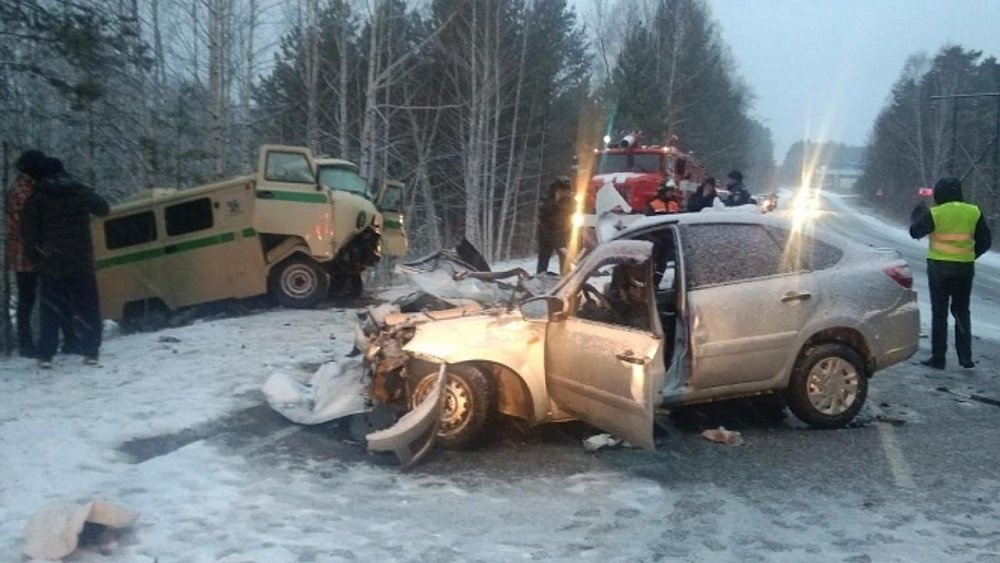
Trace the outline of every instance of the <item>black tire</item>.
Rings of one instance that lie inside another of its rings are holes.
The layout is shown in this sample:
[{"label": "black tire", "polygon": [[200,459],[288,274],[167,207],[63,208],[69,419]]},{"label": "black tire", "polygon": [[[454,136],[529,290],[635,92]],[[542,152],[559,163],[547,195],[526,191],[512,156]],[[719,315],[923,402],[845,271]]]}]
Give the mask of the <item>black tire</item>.
[{"label": "black tire", "polygon": [[130,302],[124,306],[120,327],[124,333],[151,332],[160,330],[168,326],[171,314],[169,310],[163,302],[157,299]]},{"label": "black tire", "polygon": [[[447,377],[445,389],[445,405],[442,410],[437,442],[448,448],[455,449],[463,449],[472,447],[482,442],[491,428],[497,412],[497,391],[494,381],[479,369],[471,365],[449,365],[447,369]],[[418,405],[431,390],[439,372],[435,370],[415,379],[411,387],[409,405],[411,409]]]},{"label": "black tire", "polygon": [[283,307],[298,309],[308,309],[313,308],[325,298],[329,290],[329,276],[313,259],[297,254],[288,258],[272,269],[269,278],[269,292]]},{"label": "black tire", "polygon": [[841,428],[851,422],[861,409],[867,396],[869,375],[865,363],[855,350],[846,345],[838,343],[829,343],[810,347],[801,353],[792,372],[787,392],[788,407],[796,417],[813,427],[823,429]]}]

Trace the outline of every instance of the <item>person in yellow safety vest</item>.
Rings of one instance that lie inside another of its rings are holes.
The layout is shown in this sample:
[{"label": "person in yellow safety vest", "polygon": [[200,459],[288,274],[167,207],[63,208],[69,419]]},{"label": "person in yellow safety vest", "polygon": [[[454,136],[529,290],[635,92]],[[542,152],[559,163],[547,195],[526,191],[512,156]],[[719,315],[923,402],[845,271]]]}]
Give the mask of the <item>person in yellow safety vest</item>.
[{"label": "person in yellow safety vest", "polygon": [[971,343],[970,302],[975,260],[990,248],[992,240],[990,229],[979,208],[963,201],[960,179],[953,177],[946,177],[939,180],[933,190],[934,206],[929,209],[921,202],[911,213],[910,236],[917,240],[929,234],[929,248],[927,254],[927,268],[932,314],[931,357],[919,363],[935,369],[944,369],[947,341],[949,301],[951,312],[955,319],[955,345],[959,363],[964,368],[972,368],[976,365],[972,358]]},{"label": "person in yellow safety vest", "polygon": [[655,196],[648,201],[645,211],[645,215],[653,215],[673,213],[679,213],[680,207],[676,184],[671,180],[668,181],[660,185]]}]

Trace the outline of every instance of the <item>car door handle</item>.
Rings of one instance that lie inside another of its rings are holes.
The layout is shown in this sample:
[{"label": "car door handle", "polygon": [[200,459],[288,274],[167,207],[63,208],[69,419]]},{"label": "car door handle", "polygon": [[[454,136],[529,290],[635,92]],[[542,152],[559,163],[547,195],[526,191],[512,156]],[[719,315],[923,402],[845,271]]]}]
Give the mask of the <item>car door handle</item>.
[{"label": "car door handle", "polygon": [[267,190],[260,190],[256,192],[257,198],[264,199],[273,199],[275,196],[274,192]]},{"label": "car door handle", "polygon": [[626,350],[626,351],[615,354],[616,359],[620,360],[627,363],[638,365],[643,365],[648,362],[646,359],[635,355],[631,350]]},{"label": "car door handle", "polygon": [[780,299],[784,303],[795,301],[804,301],[810,299],[812,296],[812,294],[807,292],[792,292],[788,292]]},{"label": "car door handle", "polygon": [[171,254],[176,253],[179,249],[178,245],[169,245],[165,247],[164,248],[164,254]]}]

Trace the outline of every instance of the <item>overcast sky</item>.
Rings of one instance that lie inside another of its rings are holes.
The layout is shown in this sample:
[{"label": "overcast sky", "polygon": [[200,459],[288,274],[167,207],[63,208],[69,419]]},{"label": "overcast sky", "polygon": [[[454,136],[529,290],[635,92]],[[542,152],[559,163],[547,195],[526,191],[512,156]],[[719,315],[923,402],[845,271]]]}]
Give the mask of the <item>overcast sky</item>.
[{"label": "overcast sky", "polygon": [[853,144],[864,144],[873,123],[909,55],[922,51],[934,55],[944,44],[954,43],[1000,57],[1000,0],[708,0],[724,40],[730,47],[744,79],[755,93],[754,115],[772,130],[775,143],[775,158],[780,165],[790,144],[802,138],[823,139]]}]

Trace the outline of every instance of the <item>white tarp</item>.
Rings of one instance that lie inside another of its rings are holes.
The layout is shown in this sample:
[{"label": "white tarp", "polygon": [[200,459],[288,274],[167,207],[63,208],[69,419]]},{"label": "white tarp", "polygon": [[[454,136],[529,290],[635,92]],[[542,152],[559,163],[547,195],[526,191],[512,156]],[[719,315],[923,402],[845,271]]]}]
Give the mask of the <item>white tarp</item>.
[{"label": "white tarp", "polygon": [[46,505],[33,515],[26,525],[24,531],[25,544],[23,551],[30,558],[56,560],[66,557],[76,549],[79,542],[79,536],[87,521],[113,528],[129,527],[139,519],[139,513],[101,500],[95,500],[82,505],[69,502],[57,502]]},{"label": "white tarp", "polygon": [[360,357],[344,359],[338,362],[330,362],[321,366],[308,381],[303,381],[294,376],[278,372],[269,376],[262,390],[270,407],[292,421],[301,424],[317,424],[370,410],[366,405],[367,382],[363,376],[363,369]]}]

